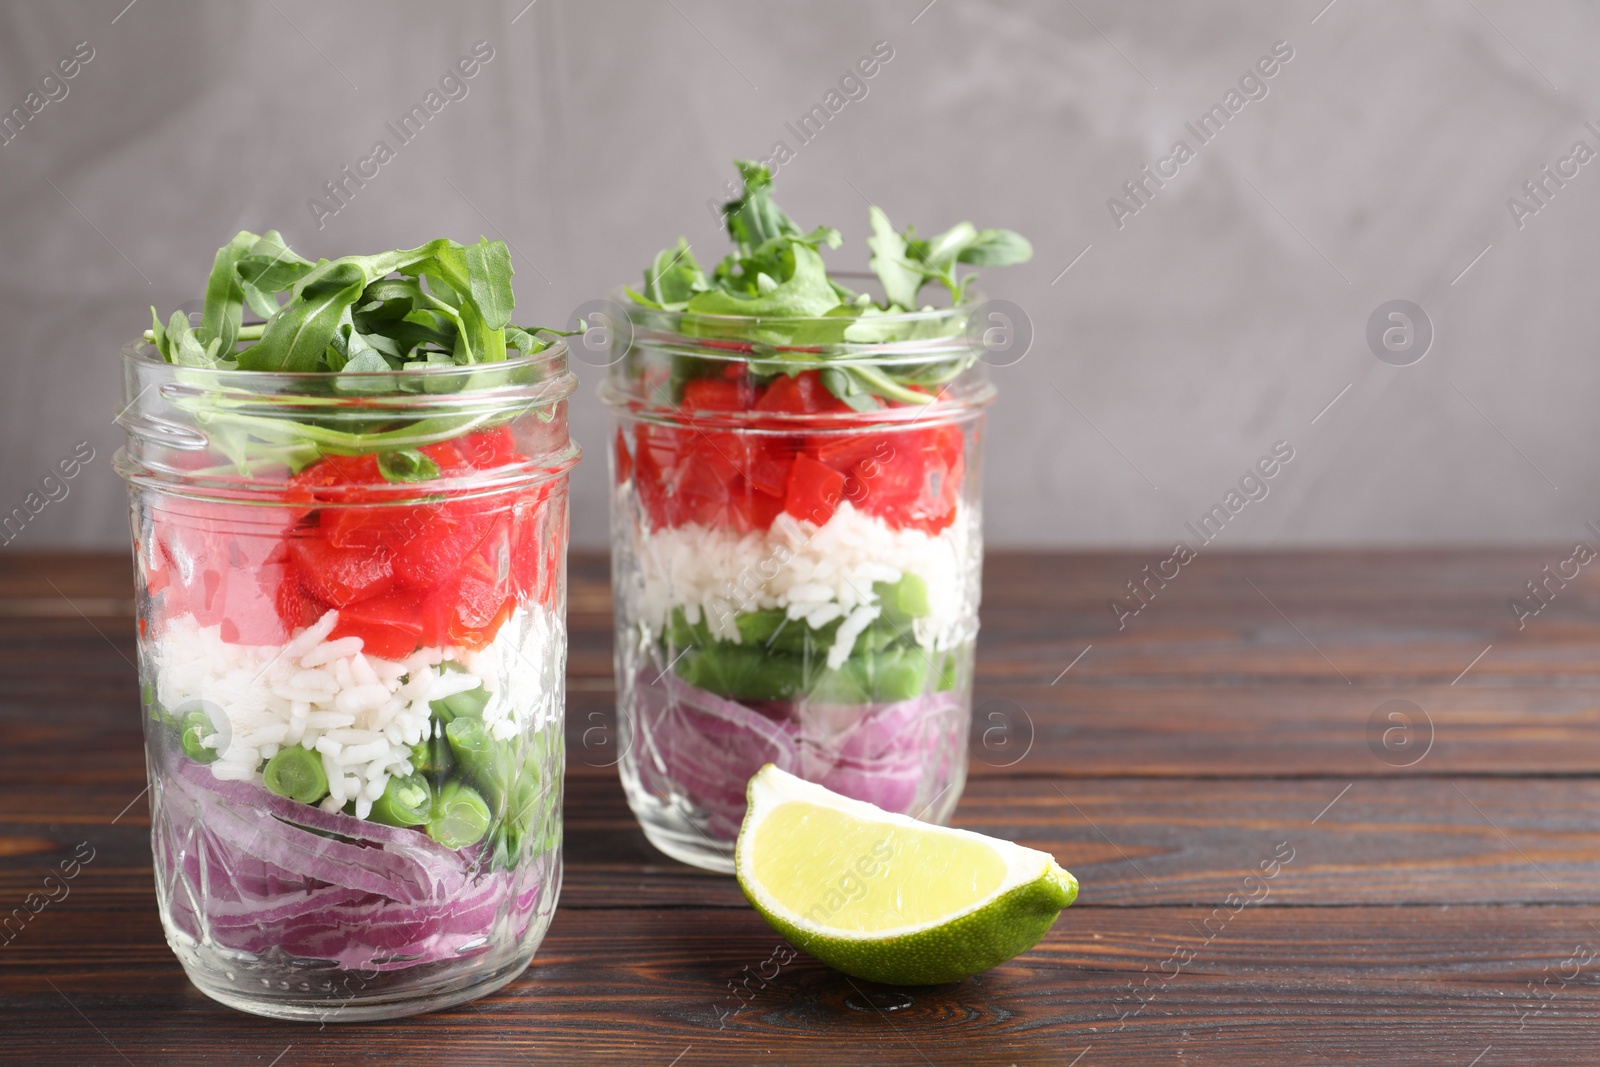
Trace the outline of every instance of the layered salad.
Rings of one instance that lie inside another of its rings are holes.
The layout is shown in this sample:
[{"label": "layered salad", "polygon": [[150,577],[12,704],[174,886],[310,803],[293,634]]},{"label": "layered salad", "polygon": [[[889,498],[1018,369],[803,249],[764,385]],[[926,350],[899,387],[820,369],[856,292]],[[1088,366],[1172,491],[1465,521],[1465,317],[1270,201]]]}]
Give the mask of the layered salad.
[{"label": "layered salad", "polygon": [[[135,484],[135,550],[142,590],[140,625],[158,887],[171,942],[203,989],[236,1003],[258,979],[289,998],[327,1003],[363,998],[383,974],[444,973],[492,950],[518,952],[553,909],[559,868],[566,469],[572,462],[560,389],[538,404],[540,370],[524,364],[555,338],[509,324],[511,263],[504,243],[436,241],[415,249],[310,263],[269,234],[242,234],[218,253],[198,325],[180,311],[145,334],[155,358],[177,367],[161,390],[172,406],[129,433],[147,443],[124,470]],[[173,449],[152,448],[159,421],[191,428],[204,449],[169,428]]]},{"label": "layered salad", "polygon": [[[761,166],[740,163],[745,191],[724,210],[735,249],[708,276],[684,241],[655,257],[640,290],[626,290],[634,333],[606,396],[622,419],[614,447],[615,576],[619,601],[619,683],[633,729],[622,770],[633,801],[676,813],[721,848],[738,830],[748,777],[767,762],[891,811],[941,818],[954,804],[963,772],[981,551],[975,466],[981,398],[969,384],[976,353],[964,341],[973,300],[961,263],[1002,264],[1028,258],[1028,242],[1012,232],[961,225],[929,239],[895,229],[880,208],[870,209],[872,269],[881,296],[857,291],[825,268],[820,249],[842,243],[832,228],[804,231],[772,200],[770,175]],[[921,303],[928,283],[945,291],[942,307]]]}]

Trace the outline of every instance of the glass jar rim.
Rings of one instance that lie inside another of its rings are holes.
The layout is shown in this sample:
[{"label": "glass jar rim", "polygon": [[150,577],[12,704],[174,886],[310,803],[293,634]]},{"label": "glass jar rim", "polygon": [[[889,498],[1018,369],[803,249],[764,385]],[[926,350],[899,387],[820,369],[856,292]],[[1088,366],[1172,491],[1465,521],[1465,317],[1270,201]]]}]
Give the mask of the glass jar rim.
[{"label": "glass jar rim", "polygon": [[[567,374],[568,347],[564,338],[557,338],[546,348],[536,353],[498,361],[468,364],[438,365],[424,368],[366,372],[290,371],[265,371],[234,368],[189,367],[171,363],[161,358],[155,346],[142,338],[127,342],[120,351],[125,365],[169,367],[201,381],[213,376],[219,387],[250,388],[247,383],[273,383],[285,386],[303,383],[321,389],[331,384],[334,379],[353,378],[365,384],[418,379],[441,381],[468,380],[476,374],[496,370],[511,372],[547,364]],[[401,391],[390,393],[362,388],[360,396],[394,398],[409,395]],[[576,389],[575,377],[563,397]]]},{"label": "glass jar rim", "polygon": [[[886,341],[858,340],[821,341],[794,336],[813,330],[843,331],[844,316],[762,316],[694,313],[651,308],[635,302],[625,286],[616,288],[611,297],[626,320],[626,332],[615,339],[613,352],[624,353],[636,346],[658,352],[666,358],[730,364],[759,363],[765,371],[846,369],[853,365],[912,370],[934,364],[964,363],[958,380],[942,387],[924,404],[897,404],[866,411],[818,413],[759,411],[684,411],[681,405],[642,392],[628,374],[628,361],[619,354],[599,391],[601,399],[614,413],[646,421],[758,432],[835,431],[846,433],[901,423],[963,421],[991,403],[996,391],[983,375],[971,376],[984,348],[970,333],[971,316],[986,302],[982,293],[971,292],[961,304],[876,314],[862,321],[889,327],[926,327],[936,335]],[[876,283],[876,276],[860,272],[830,272],[830,278]],[[684,333],[685,319],[706,328],[705,333]]]},{"label": "glass jar rim", "polygon": [[[531,356],[467,365],[367,373],[281,372],[186,367],[165,362],[148,343],[138,339],[123,347],[124,403],[115,420],[128,434],[128,444],[115,457],[117,472],[132,484],[202,499],[244,501],[281,495],[287,453],[349,456],[411,449],[438,443],[530,413],[547,422],[577,388],[577,376],[568,368],[566,344],[560,341]],[[426,481],[359,488],[354,494],[375,503],[397,503],[432,493],[472,496],[561,477],[576,464],[581,450],[567,437],[564,418],[548,450],[501,469]],[[178,454],[201,455],[219,443],[229,463],[192,469],[161,458]],[[400,424],[369,430],[374,420]],[[256,443],[242,444],[241,432]]]},{"label": "glass jar rim", "polygon": [[[883,312],[879,317],[888,322],[910,322],[932,320],[945,316],[968,313],[982,304],[986,298],[981,292],[973,291],[960,303],[940,307],[930,306],[908,311]],[[829,316],[768,316],[715,313],[693,313],[695,317],[711,321],[732,323],[831,322],[837,319]],[[689,314],[686,312],[671,312],[639,303],[630,295],[628,286],[618,286],[611,292],[611,299],[630,312],[676,315]],[[828,278],[877,284],[876,276],[868,272],[830,271]]]},{"label": "glass jar rim", "polygon": [[[968,334],[972,315],[986,300],[982,293],[972,292],[959,304],[908,311],[882,312],[852,321],[879,327],[920,327],[930,335],[885,341],[842,338],[837,342],[786,342],[769,338],[791,331],[804,332],[838,328],[846,319],[842,316],[805,316],[743,315],[651,308],[635,301],[626,286],[613,289],[610,298],[627,319],[630,338],[664,349],[681,349],[702,359],[742,361],[766,351],[817,356],[817,367],[825,366],[827,357],[853,356],[886,363],[910,365],[947,360],[957,353],[974,354],[983,346]],[[830,272],[830,278],[875,280],[872,275],[849,272]],[[686,333],[681,328],[687,322],[707,328],[704,332]]]}]

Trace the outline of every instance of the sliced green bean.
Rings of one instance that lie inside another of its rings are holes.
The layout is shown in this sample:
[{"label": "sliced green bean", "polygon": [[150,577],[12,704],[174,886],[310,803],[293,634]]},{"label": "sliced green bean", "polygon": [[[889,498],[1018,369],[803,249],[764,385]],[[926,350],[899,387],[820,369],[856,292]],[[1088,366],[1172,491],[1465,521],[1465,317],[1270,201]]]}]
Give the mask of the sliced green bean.
[{"label": "sliced green bean", "polygon": [[328,781],[319,755],[299,745],[294,745],[282,749],[268,761],[264,773],[266,787],[274,794],[306,804],[319,803],[328,793]]},{"label": "sliced green bean", "polygon": [[427,826],[428,836],[444,847],[453,850],[465,848],[480,841],[489,830],[491,819],[490,811],[482,796],[470,787],[456,781],[446,783],[434,800]]},{"label": "sliced green bean", "polygon": [[417,773],[409,776],[396,776],[390,778],[381,797],[373,804],[369,816],[371,821],[395,827],[419,826],[429,822],[432,816],[432,791],[427,780]]},{"label": "sliced green bean", "polygon": [[202,742],[204,738],[213,734],[215,730],[208,716],[201,712],[192,712],[185,717],[180,726],[179,741],[183,752],[190,759],[203,764],[213,763],[221,755],[216,749],[205,746]]}]

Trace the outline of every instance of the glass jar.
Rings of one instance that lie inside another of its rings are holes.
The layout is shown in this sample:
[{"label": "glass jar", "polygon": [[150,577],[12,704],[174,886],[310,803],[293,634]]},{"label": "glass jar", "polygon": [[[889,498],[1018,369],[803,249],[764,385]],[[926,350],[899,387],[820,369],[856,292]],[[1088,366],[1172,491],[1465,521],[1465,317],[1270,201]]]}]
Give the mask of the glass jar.
[{"label": "glass jar", "polygon": [[[971,306],[861,319],[764,319],[654,311],[634,304],[621,311],[603,398],[614,414],[612,538],[621,777],[630,804],[651,843],[670,856],[707,869],[730,872],[749,777],[767,763],[894,812],[942,823],[954,809],[964,784],[982,554],[979,484],[983,415],[993,391],[966,331]],[[828,375],[857,371],[913,384],[893,399],[845,404],[827,388]]]},{"label": "glass jar", "polygon": [[355,1020],[397,1017],[456,1004],[495,990],[523,972],[546,931],[560,890],[568,473],[579,456],[567,433],[567,399],[575,386],[563,344],[526,358],[466,367],[351,375],[208,370],[167,365],[145,344],[123,351],[128,444],[115,461],[131,492],[141,677],[157,898],[168,941],[195,985],[212,998],[245,1011],[281,1018]]}]

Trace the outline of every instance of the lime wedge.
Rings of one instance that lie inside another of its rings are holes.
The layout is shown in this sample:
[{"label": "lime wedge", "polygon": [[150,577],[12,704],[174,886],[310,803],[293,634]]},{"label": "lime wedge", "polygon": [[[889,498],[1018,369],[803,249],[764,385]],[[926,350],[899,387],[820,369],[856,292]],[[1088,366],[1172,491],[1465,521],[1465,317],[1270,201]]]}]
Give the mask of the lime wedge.
[{"label": "lime wedge", "polygon": [[1046,853],[973,832],[928,824],[845,797],[767,764],[748,783],[749,807],[736,844],[736,876],[749,902],[792,944],[846,974],[885,984],[918,985],[952,982],[993,968],[1035,945],[1078,894],[1078,882]]}]

